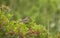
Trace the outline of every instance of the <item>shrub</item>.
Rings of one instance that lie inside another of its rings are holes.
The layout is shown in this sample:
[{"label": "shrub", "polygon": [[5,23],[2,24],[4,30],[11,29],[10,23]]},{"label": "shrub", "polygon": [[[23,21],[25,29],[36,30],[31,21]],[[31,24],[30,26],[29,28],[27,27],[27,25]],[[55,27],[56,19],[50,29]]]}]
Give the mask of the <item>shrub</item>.
[{"label": "shrub", "polygon": [[42,25],[37,25],[33,20],[30,22],[26,24],[21,22],[18,20],[9,20],[11,19],[13,15],[9,14],[9,12],[6,16],[4,13],[5,12],[0,12],[0,37],[3,38],[20,38],[18,37],[23,38],[48,38],[47,33],[47,32],[46,28]]}]

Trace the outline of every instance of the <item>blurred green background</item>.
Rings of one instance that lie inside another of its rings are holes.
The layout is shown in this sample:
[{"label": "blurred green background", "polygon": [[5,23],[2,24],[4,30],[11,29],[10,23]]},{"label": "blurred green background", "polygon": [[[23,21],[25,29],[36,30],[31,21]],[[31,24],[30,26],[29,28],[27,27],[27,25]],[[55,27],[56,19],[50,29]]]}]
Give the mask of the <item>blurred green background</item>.
[{"label": "blurred green background", "polygon": [[10,9],[9,13],[12,13],[14,16],[13,15],[14,19],[15,20],[16,20],[20,18],[28,17],[32,17],[30,18],[36,21],[35,22],[38,24],[41,24],[47,27],[50,33],[51,32],[53,34],[55,34],[59,32],[60,32],[60,0],[0,0],[0,6],[3,5],[5,5],[9,7]]}]

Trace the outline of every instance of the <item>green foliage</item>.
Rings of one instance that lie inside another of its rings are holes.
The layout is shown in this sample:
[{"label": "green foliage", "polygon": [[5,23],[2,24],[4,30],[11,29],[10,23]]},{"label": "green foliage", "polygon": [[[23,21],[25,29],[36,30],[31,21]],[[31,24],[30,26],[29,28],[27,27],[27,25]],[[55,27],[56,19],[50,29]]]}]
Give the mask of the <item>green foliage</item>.
[{"label": "green foliage", "polygon": [[[10,37],[10,38],[18,38],[21,37],[21,38],[25,38],[25,35],[27,38],[31,37],[30,38],[35,38],[36,37],[36,38],[48,38],[49,35],[49,38],[56,38],[57,36],[56,36],[56,33],[59,31],[60,31],[60,0],[0,0],[0,7],[1,7],[1,5],[7,5],[10,9],[3,11],[0,9],[0,28],[1,28],[1,31],[0,34],[2,35],[0,37],[2,38],[2,36],[4,36],[4,33],[6,38],[9,38]],[[26,25],[25,23],[19,21],[23,20],[23,18],[25,18],[25,17],[31,17],[32,20],[29,21]],[[13,36],[12,37],[10,36],[12,34]],[[10,33],[13,32],[14,34]],[[51,27],[52,25],[53,27]],[[5,9],[5,8],[2,8]],[[9,11],[9,10],[11,10]],[[3,32],[5,32],[3,33]],[[30,33],[32,33],[30,34]],[[38,33],[40,33],[38,34]],[[50,35],[49,34],[50,33]],[[47,35],[45,36],[45,35]],[[8,11],[8,12],[7,12]],[[46,29],[47,28],[47,29]],[[32,31],[32,32],[31,32]],[[37,32],[38,31],[38,32]],[[6,33],[6,34],[5,34]],[[38,35],[38,36],[37,35]],[[59,36],[59,35],[58,35]],[[7,36],[7,37],[6,36]],[[16,36],[16,37],[15,37]],[[37,36],[37,37],[36,36]]]},{"label": "green foliage", "polygon": [[19,22],[19,20],[14,21],[16,20],[10,20],[11,17],[12,19],[12,14],[9,14],[9,13],[5,15],[4,12],[0,12],[0,38],[5,38],[3,37],[7,38],[11,38],[15,37],[15,38],[19,37],[23,37],[24,38],[24,37],[29,38],[27,37],[32,38],[34,37],[35,38],[39,37],[37,38],[46,38],[47,36],[47,29],[42,25],[38,25],[33,21],[32,21],[27,24],[23,23],[24,22]]}]

